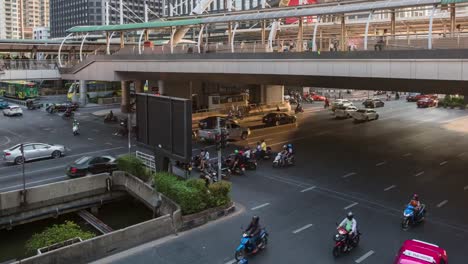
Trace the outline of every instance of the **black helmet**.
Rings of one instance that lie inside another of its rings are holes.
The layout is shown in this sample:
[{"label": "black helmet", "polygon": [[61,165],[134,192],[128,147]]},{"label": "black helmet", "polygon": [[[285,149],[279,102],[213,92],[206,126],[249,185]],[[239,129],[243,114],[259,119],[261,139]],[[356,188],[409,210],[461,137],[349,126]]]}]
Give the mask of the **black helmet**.
[{"label": "black helmet", "polygon": [[252,218],[252,222],[256,224],[258,224],[259,220],[259,217],[257,216],[253,216]]},{"label": "black helmet", "polygon": [[350,212],[352,211],[348,212],[347,217],[348,220],[352,220],[353,218],[354,217],[352,212]]}]

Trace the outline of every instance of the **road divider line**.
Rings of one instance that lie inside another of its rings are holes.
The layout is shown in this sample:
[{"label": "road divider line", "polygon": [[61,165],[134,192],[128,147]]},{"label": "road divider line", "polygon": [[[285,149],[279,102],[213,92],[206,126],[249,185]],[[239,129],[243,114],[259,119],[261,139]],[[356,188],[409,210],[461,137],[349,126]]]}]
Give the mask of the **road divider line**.
[{"label": "road divider line", "polygon": [[443,201],[438,204],[437,205],[438,209],[439,208],[443,206],[448,203],[448,200],[445,200]]},{"label": "road divider line", "polygon": [[448,162],[449,161],[444,161],[442,162],[438,165],[442,166],[447,164]]},{"label": "road divider line", "polygon": [[93,141],[91,140],[95,140],[92,138],[88,138],[88,140]]},{"label": "road divider line", "polygon": [[266,203],[259,205],[255,207],[251,208],[251,210],[258,210],[259,209],[267,206],[271,204],[269,203]]},{"label": "road divider line", "polygon": [[413,176],[417,177],[425,173],[426,172],[422,171],[417,173]]},{"label": "road divider line", "polygon": [[359,204],[356,202],[353,203],[343,208],[345,210],[347,210]]},{"label": "road divider line", "polygon": [[[35,170],[26,170],[25,174],[26,173],[28,175],[41,172],[49,171],[57,169],[66,168],[67,165],[60,165],[62,166],[49,167],[45,169]],[[20,176],[23,174],[21,173],[15,173],[17,174],[3,175],[0,178],[4,178]]]},{"label": "road divider line", "polygon": [[351,176],[356,175],[356,173],[355,172],[351,172],[351,173],[346,174],[341,177],[343,178],[347,178]]},{"label": "road divider line", "polygon": [[365,254],[356,260],[355,259],[355,263],[360,263],[362,262],[375,253],[373,250],[371,250],[369,251]]},{"label": "road divider line", "polygon": [[384,191],[388,191],[392,189],[396,188],[396,185],[392,185],[384,189]]},{"label": "road divider line", "polygon": [[298,229],[293,231],[293,232],[291,233],[296,234],[309,228],[313,226],[313,224],[308,224]]},{"label": "road divider line", "polygon": [[300,192],[304,193],[302,192],[306,192],[312,190],[316,188],[316,186],[312,186],[312,187],[307,188],[300,191]]},{"label": "road divider line", "polygon": [[374,166],[378,166],[376,167],[381,166],[387,163],[386,162],[386,161],[385,161],[378,163]]},{"label": "road divider line", "polygon": [[402,156],[404,157],[408,157],[412,155],[412,153],[407,153]]},{"label": "road divider line", "polygon": [[461,157],[465,155],[466,153],[467,152],[462,152],[464,153],[459,153],[461,154],[457,155],[457,157]]},{"label": "road divider line", "polygon": [[233,259],[233,260],[228,261],[223,264],[234,264],[238,263],[237,260]]},{"label": "road divider line", "polygon": [[112,145],[112,143],[108,142],[106,142],[105,145]]},{"label": "road divider line", "polygon": [[426,146],[423,148],[425,150],[433,147],[430,145]]}]

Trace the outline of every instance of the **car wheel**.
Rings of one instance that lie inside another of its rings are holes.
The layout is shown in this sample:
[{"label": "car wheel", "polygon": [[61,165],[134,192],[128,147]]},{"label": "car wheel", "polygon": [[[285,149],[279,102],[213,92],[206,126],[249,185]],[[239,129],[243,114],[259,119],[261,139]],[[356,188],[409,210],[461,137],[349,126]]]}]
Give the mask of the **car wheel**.
[{"label": "car wheel", "polygon": [[15,158],[14,163],[15,161],[15,164],[19,165],[24,163],[24,159],[21,155],[20,157]]},{"label": "car wheel", "polygon": [[365,121],[367,121],[365,122],[369,121],[369,117],[366,117]]},{"label": "car wheel", "polygon": [[376,115],[375,120],[378,120],[379,119],[379,115]]},{"label": "car wheel", "polygon": [[60,151],[56,150],[57,151],[53,151],[51,155],[53,157],[51,158],[57,159],[55,158],[60,158],[62,154]]},{"label": "car wheel", "polygon": [[279,121],[275,121],[274,125],[277,126],[281,125],[280,124],[280,122]]}]

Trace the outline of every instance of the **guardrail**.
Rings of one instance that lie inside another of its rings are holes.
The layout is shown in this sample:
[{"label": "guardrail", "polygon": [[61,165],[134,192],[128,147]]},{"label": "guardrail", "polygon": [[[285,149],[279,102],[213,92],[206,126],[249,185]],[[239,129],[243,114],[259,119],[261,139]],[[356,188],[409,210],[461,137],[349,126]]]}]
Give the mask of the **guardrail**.
[{"label": "guardrail", "polygon": [[146,167],[152,171],[150,172],[156,172],[155,160],[154,156],[144,153],[145,152],[136,151],[136,157],[142,161],[145,167]]},{"label": "guardrail", "polygon": [[54,69],[58,69],[58,66],[55,60],[44,60],[24,59],[0,59],[0,70],[37,70]]}]

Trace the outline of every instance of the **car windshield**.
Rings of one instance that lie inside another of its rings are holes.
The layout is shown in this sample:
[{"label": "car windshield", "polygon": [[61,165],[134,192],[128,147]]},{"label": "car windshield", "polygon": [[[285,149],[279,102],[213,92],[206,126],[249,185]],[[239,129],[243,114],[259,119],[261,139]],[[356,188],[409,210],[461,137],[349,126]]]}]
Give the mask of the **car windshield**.
[{"label": "car windshield", "polygon": [[359,113],[364,113],[367,111],[363,109],[361,109],[356,111]]},{"label": "car windshield", "polygon": [[74,162],[77,164],[80,165],[85,163],[91,159],[91,157],[87,156],[83,156],[85,157],[82,157]]}]

